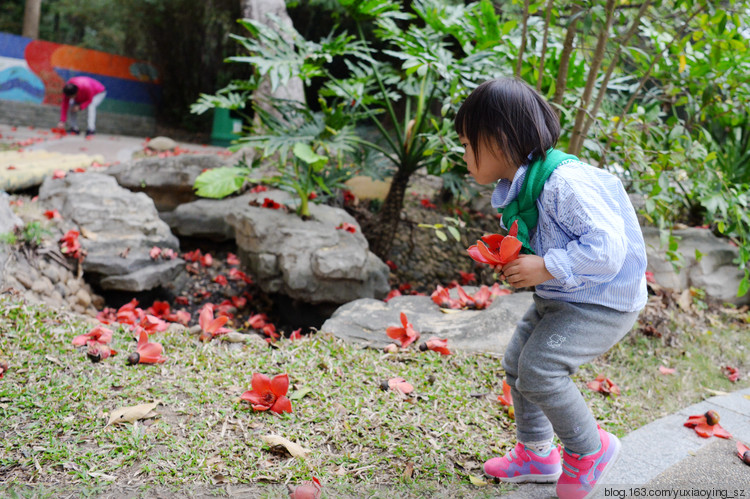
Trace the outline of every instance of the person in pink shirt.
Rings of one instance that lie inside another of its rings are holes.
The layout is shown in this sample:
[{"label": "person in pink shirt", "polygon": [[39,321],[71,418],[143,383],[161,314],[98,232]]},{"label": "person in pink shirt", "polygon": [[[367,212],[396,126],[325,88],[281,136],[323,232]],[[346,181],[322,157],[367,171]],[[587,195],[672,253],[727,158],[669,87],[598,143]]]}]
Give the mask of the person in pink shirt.
[{"label": "person in pink shirt", "polygon": [[63,98],[61,108],[61,117],[57,127],[62,128],[68,120],[68,111],[70,110],[70,118],[71,126],[69,131],[76,134],[81,133],[78,126],[77,113],[81,110],[87,110],[87,124],[86,137],[95,134],[96,109],[104,99],[106,95],[106,88],[98,81],[92,78],[81,76],[70,78],[63,89]]}]

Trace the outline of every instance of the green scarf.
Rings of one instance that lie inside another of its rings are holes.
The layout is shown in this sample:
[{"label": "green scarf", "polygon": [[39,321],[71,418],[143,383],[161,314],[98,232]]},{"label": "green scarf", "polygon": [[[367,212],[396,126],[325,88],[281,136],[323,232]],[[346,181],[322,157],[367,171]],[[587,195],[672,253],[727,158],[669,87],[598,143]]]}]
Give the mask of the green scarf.
[{"label": "green scarf", "polygon": [[566,160],[579,160],[576,156],[567,154],[557,149],[551,149],[546,152],[546,160],[540,157],[530,164],[527,170],[523,184],[517,197],[505,207],[497,211],[502,214],[502,221],[504,226],[509,228],[514,221],[518,221],[518,231],[517,238],[521,241],[523,246],[521,252],[525,254],[535,254],[530,245],[530,231],[536,227],[539,215],[536,201],[541,193],[545,183],[557,166]]}]

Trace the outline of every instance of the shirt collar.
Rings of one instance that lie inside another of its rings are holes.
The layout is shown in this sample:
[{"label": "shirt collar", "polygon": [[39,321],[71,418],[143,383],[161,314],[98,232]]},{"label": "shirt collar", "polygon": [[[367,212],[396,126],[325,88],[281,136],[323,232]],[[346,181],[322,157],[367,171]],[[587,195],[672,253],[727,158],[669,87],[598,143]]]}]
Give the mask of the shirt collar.
[{"label": "shirt collar", "polygon": [[501,179],[496,185],[491,197],[491,204],[493,208],[498,209],[503,208],[506,206],[516,198],[520,192],[529,165],[523,165],[518,168],[511,183],[506,179]]}]

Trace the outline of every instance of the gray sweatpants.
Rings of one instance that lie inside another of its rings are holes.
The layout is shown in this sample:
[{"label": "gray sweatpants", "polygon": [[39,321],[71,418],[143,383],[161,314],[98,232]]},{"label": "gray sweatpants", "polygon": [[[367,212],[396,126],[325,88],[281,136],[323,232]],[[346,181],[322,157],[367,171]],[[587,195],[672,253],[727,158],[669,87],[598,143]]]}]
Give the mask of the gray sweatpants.
[{"label": "gray sweatpants", "polygon": [[[96,109],[106,97],[106,91],[95,95],[92,99],[92,101],[86,109],[87,113],[87,130],[91,131],[95,131],[96,127],[95,125],[96,121]],[[78,128],[78,113],[74,109],[75,102],[74,99],[70,99],[70,104],[69,111],[71,124],[77,128]]]},{"label": "gray sweatpants", "polygon": [[570,377],[583,364],[606,352],[628,333],[640,312],[622,312],[603,306],[544,299],[534,294],[534,303],[519,322],[503,358],[503,365],[513,398],[518,442],[539,442],[553,439],[555,433],[567,450],[574,453],[583,454],[596,451],[600,443],[596,422],[581,393]]}]

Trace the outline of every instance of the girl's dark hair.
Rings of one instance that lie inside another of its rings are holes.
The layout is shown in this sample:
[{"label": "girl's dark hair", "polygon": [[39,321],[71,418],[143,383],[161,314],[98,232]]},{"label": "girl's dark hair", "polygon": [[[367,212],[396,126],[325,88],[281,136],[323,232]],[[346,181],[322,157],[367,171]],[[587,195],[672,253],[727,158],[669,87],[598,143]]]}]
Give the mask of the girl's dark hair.
[{"label": "girl's dark hair", "polygon": [[78,87],[74,84],[70,83],[67,83],[63,88],[63,93],[67,96],[71,97],[75,95],[78,91]]},{"label": "girl's dark hair", "polygon": [[487,81],[478,86],[463,103],[456,116],[454,124],[456,132],[466,138],[474,152],[475,158],[479,162],[479,140],[489,146],[494,142],[513,164],[519,166],[528,162],[529,155],[534,160],[540,156],[546,159],[546,151],[556,145],[560,132],[559,119],[549,104],[531,87],[521,79],[505,77]]}]

